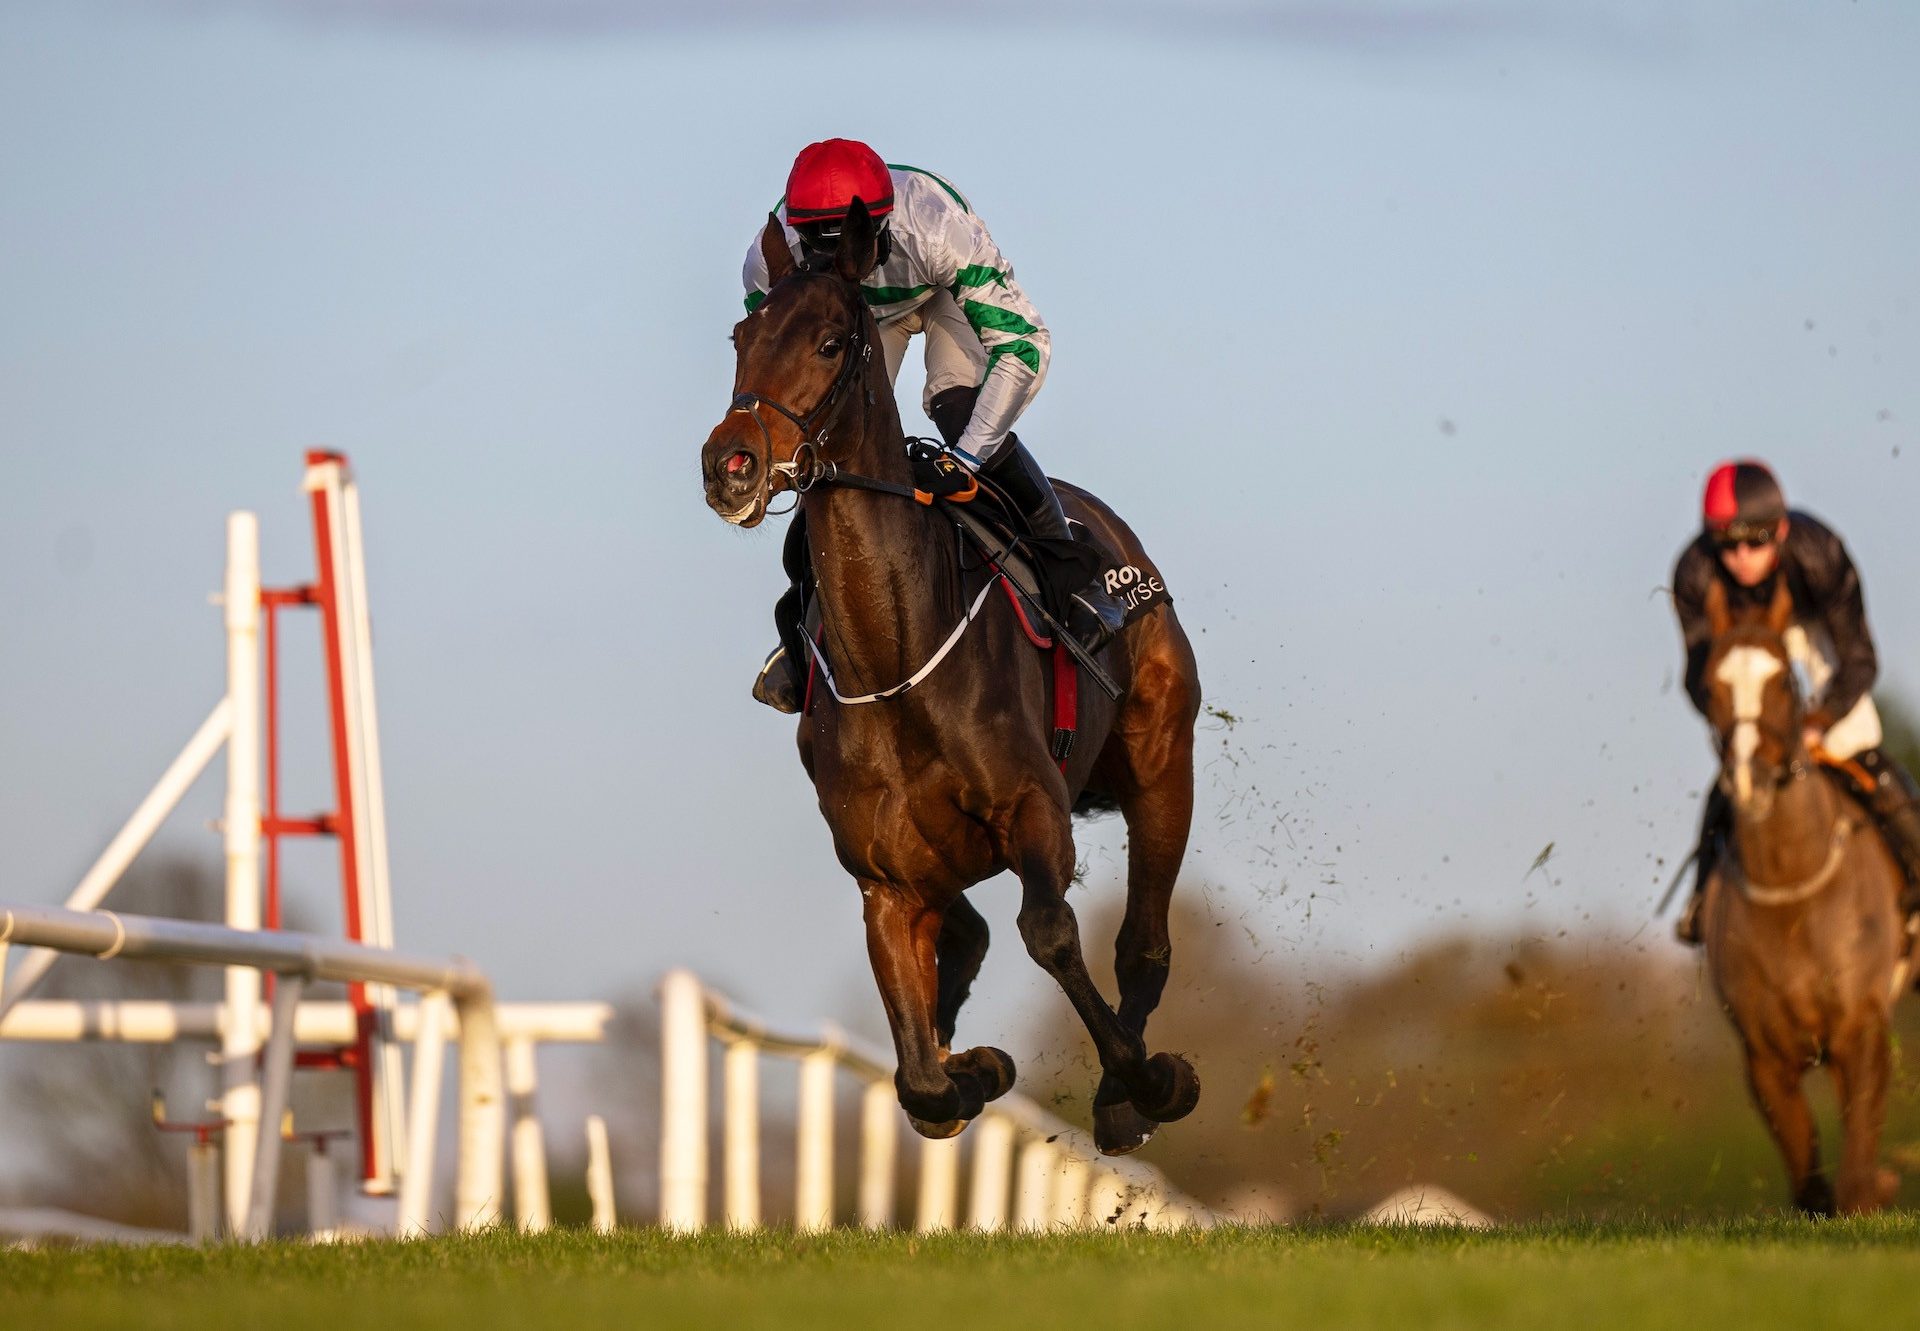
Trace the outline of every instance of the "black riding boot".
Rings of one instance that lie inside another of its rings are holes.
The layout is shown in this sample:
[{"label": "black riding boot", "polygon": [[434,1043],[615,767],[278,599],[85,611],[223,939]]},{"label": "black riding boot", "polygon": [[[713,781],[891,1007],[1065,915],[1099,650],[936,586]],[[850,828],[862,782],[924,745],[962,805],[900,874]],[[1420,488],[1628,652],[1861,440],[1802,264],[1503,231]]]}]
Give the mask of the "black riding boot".
[{"label": "black riding boot", "polygon": [[783,562],[791,584],[776,603],[774,615],[780,643],[767,658],[753,682],[752,698],[783,713],[794,714],[801,710],[805,659],[804,631],[801,622],[810,575],[804,515],[794,513],[783,547]]},{"label": "black riding boot", "polygon": [[[1065,513],[1052,484],[1016,435],[1010,434],[983,469],[1020,510],[1032,535],[1042,539],[1072,540]],[[1072,593],[1066,619],[1067,630],[1091,653],[1100,652],[1124,624],[1125,611],[1096,579]]]},{"label": "black riding boot", "polygon": [[1910,916],[1920,910],[1920,787],[1904,768],[1881,749],[1876,748],[1860,753],[1855,759],[1873,779],[1874,785],[1866,797],[1868,805],[1905,876],[1905,888],[1901,900],[1902,913]]},{"label": "black riding boot", "polygon": [[1716,776],[1708,791],[1703,812],[1698,845],[1695,854],[1695,872],[1693,890],[1675,927],[1675,938],[1690,946],[1698,946],[1702,941],[1700,914],[1707,878],[1725,853],[1732,829],[1732,803],[1721,789]]}]

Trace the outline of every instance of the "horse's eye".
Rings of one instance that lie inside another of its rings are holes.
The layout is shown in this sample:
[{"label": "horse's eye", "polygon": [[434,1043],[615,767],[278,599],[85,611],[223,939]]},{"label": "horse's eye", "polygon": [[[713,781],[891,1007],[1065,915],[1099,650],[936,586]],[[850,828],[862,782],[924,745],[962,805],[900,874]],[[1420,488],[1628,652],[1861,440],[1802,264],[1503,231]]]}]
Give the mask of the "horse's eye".
[{"label": "horse's eye", "polygon": [[842,340],[838,337],[831,337],[824,342],[819,349],[819,354],[824,357],[831,357],[839,354],[843,345]]}]

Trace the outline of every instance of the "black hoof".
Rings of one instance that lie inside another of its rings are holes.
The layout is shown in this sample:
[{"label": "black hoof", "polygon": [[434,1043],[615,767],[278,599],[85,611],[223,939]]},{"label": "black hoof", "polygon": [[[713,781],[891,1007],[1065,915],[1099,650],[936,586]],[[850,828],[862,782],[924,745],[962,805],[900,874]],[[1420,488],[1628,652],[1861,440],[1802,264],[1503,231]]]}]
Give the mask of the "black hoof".
[{"label": "black hoof", "polygon": [[1158,1124],[1139,1113],[1129,1101],[1123,1100],[1110,1104],[1094,1104],[1093,1115],[1095,1144],[1100,1153],[1109,1156],[1127,1155],[1143,1147],[1153,1136]]},{"label": "black hoof", "polygon": [[1836,1197],[1830,1181],[1822,1175],[1816,1175],[1808,1180],[1796,1198],[1796,1207],[1809,1217],[1830,1218],[1837,1214]]},{"label": "black hoof", "polygon": [[1144,1116],[1158,1123],[1173,1122],[1188,1115],[1197,1105],[1200,1093],[1200,1082],[1190,1064],[1178,1055],[1162,1052],[1153,1055],[1146,1064],[1146,1071],[1155,1089],[1150,1100],[1133,1099],[1134,1107]]},{"label": "black hoof", "polygon": [[947,1058],[943,1066],[950,1076],[971,1078],[978,1086],[984,1103],[1000,1098],[1013,1088],[1016,1078],[1016,1067],[1010,1056],[998,1048],[983,1046],[973,1048]]}]

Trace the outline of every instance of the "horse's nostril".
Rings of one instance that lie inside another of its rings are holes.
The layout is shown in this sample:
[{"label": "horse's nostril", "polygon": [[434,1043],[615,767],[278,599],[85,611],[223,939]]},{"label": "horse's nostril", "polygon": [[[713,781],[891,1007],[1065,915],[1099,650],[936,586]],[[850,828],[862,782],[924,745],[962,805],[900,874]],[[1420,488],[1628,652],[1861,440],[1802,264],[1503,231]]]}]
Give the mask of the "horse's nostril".
[{"label": "horse's nostril", "polygon": [[751,454],[741,450],[731,455],[726,459],[725,470],[731,476],[740,474],[750,469],[754,463]]}]

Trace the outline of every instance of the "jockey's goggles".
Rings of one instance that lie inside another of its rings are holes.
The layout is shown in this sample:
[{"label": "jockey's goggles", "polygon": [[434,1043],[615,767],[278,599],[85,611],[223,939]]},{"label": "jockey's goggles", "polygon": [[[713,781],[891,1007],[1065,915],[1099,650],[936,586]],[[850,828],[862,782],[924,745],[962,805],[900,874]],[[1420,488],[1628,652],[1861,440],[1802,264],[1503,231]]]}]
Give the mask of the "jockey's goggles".
[{"label": "jockey's goggles", "polygon": [[[795,228],[800,237],[804,254],[803,266],[816,271],[831,260],[837,254],[845,218],[836,218],[822,221],[801,223]],[[877,263],[883,265],[890,259],[892,244],[891,229],[886,218],[881,218],[877,238]]]},{"label": "jockey's goggles", "polygon": [[1713,535],[1713,542],[1718,549],[1727,550],[1743,547],[1766,548],[1776,541],[1777,529],[1775,525],[1735,521]]}]

